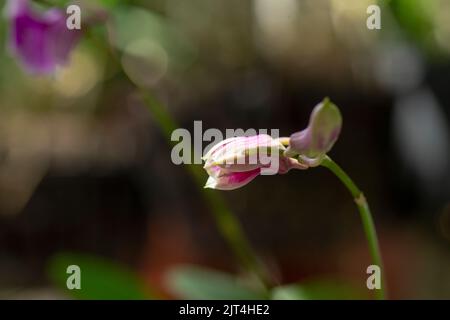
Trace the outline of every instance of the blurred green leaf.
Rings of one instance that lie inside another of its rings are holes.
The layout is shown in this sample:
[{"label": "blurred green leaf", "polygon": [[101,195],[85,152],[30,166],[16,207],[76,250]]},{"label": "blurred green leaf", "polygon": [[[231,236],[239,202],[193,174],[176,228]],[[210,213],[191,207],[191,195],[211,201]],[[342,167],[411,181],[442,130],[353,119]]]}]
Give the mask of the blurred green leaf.
[{"label": "blurred green leaf", "polygon": [[168,285],[172,292],[182,298],[187,299],[203,299],[201,300],[213,299],[250,300],[261,299],[265,298],[264,294],[250,288],[246,286],[235,277],[229,274],[195,266],[181,266],[171,270],[168,274]]},{"label": "blurred green leaf", "polygon": [[437,6],[436,0],[390,0],[389,5],[394,15],[398,22],[406,32],[409,35],[415,40],[424,44],[428,44],[432,39],[432,34],[434,27],[433,16]]},{"label": "blurred green leaf", "polygon": [[[53,257],[49,264],[48,273],[51,280],[61,289],[67,294],[79,299],[134,299],[138,300],[151,298],[152,296],[144,286],[142,282],[135,274],[123,267],[101,258],[84,254],[60,253]],[[81,271],[81,289],[77,289],[69,290],[66,283],[69,276],[66,269],[71,265],[76,265],[80,267]]]},{"label": "blurred green leaf", "polygon": [[273,288],[271,296],[273,300],[325,300],[340,299],[344,300],[359,299],[367,299],[368,295],[360,290],[359,290],[351,285],[335,280],[318,280],[316,281],[310,281],[299,284],[292,284]]},{"label": "blurred green leaf", "polygon": [[194,49],[183,35],[167,21],[167,19],[160,15],[139,7],[125,6],[120,5],[112,10],[113,23],[110,29],[112,42],[121,51],[126,52],[133,43],[146,42],[160,48],[168,57],[171,67],[182,68],[191,63],[193,58]]},{"label": "blurred green leaf", "polygon": [[[102,5],[102,6],[111,8],[118,5],[118,4],[123,3],[121,4],[128,2],[127,0],[91,0],[90,2],[94,4]],[[62,8],[66,8],[68,5],[73,4],[77,4],[70,0],[46,0],[41,3],[47,7],[48,5],[57,6]]]},{"label": "blurred green leaf", "polygon": [[127,1],[121,0],[97,0],[100,4],[106,7],[112,8],[120,4],[121,2],[122,4]]}]

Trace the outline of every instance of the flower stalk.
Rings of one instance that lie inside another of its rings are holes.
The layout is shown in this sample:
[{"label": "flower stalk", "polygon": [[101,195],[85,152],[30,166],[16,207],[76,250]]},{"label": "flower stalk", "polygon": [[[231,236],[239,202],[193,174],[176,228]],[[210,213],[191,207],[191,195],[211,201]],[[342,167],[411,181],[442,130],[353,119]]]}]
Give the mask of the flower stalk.
[{"label": "flower stalk", "polygon": [[382,257],[381,256],[378,239],[374,223],[370,209],[365,196],[343,169],[329,157],[325,156],[321,163],[321,165],[327,168],[336,175],[349,191],[353,197],[359,211],[368,245],[373,264],[379,266],[381,273],[381,288],[376,290],[375,294],[377,299],[381,300],[386,298],[386,291],[384,278]]}]

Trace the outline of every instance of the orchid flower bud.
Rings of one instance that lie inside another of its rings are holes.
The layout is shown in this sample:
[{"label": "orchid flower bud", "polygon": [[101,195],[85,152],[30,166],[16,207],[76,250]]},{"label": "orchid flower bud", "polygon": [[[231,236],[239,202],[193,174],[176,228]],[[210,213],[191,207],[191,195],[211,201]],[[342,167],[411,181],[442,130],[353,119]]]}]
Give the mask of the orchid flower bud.
[{"label": "orchid flower bud", "polygon": [[203,158],[205,162],[204,168],[210,176],[204,188],[210,188],[224,190],[231,190],[236,189],[245,185],[259,175],[264,174],[263,170],[271,167],[276,162],[276,173],[284,174],[293,168],[300,169],[306,169],[307,167],[301,164],[295,159],[286,158],[282,154],[287,149],[276,139],[274,139],[268,135],[259,135],[248,137],[235,137],[224,140],[213,147]]},{"label": "orchid flower bud", "polygon": [[342,125],[342,119],[341,114],[337,106],[331,102],[328,98],[326,98],[314,108],[311,114],[308,126],[307,128],[290,136],[289,146],[285,152],[284,155],[288,157],[298,157],[299,161],[310,166],[318,166],[327,152],[329,152],[339,136]]},{"label": "orchid flower bud", "polygon": [[32,9],[28,0],[9,0],[6,12],[7,17],[10,22],[10,48],[12,52],[21,62],[27,71],[31,73],[44,74],[51,74],[56,70],[57,66],[67,63],[68,58],[71,51],[78,42],[81,34],[80,30],[68,30],[66,24],[66,16],[63,10],[55,9],[51,9],[44,12],[39,12]]}]

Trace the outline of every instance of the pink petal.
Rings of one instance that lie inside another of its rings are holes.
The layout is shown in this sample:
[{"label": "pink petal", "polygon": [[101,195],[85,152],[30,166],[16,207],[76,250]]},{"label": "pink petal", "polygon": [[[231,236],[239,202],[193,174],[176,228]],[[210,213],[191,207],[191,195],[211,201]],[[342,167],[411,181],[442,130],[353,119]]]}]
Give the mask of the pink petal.
[{"label": "pink petal", "polygon": [[227,172],[219,177],[215,178],[212,176],[210,176],[204,188],[209,188],[221,190],[233,190],[241,187],[247,184],[260,174],[260,168],[254,170],[245,172]]}]

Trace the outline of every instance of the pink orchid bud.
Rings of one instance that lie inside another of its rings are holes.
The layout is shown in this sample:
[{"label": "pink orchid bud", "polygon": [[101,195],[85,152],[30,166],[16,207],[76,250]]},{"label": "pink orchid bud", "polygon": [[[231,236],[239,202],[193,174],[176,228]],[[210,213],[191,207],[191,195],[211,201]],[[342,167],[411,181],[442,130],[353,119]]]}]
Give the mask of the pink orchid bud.
[{"label": "pink orchid bud", "polygon": [[210,176],[204,188],[210,188],[224,190],[231,190],[236,189],[245,185],[251,181],[257,176],[263,174],[268,174],[264,170],[275,169],[272,174],[278,173],[283,174],[293,168],[300,169],[307,169],[305,165],[300,164],[297,160],[285,157],[281,154],[287,149],[276,139],[274,139],[268,135],[258,135],[249,137],[236,137],[227,139],[214,146],[203,158],[205,161],[205,169]]},{"label": "pink orchid bud", "polygon": [[59,65],[65,64],[68,60],[69,54],[78,42],[81,35],[81,30],[68,30],[66,26],[66,17],[65,12],[55,7],[44,12],[34,10],[28,0],[9,0],[6,13],[10,23],[10,48],[16,57],[30,73],[45,74],[53,73]]},{"label": "pink orchid bud", "polygon": [[311,114],[308,126],[307,128],[290,136],[289,146],[285,153],[285,156],[292,157],[298,156],[300,161],[310,166],[318,166],[326,153],[329,152],[336,141],[340,133],[342,125],[342,119],[341,114],[337,106],[331,102],[328,98],[326,98],[314,108]]}]

